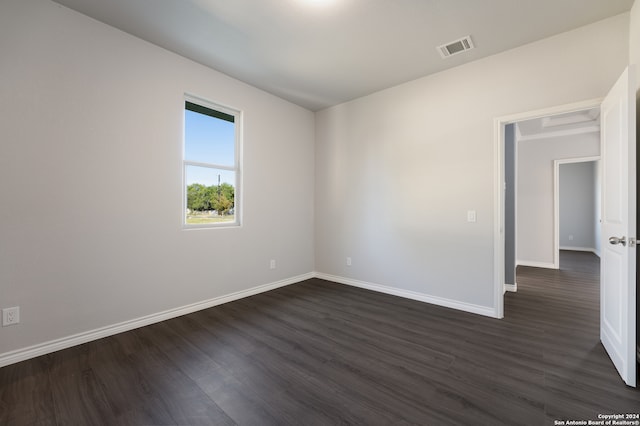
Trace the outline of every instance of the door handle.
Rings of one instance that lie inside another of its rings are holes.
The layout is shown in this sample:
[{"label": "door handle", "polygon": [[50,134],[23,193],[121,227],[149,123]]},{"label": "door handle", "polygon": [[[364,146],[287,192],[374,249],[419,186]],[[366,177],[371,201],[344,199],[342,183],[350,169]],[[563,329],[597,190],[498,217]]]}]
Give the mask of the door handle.
[{"label": "door handle", "polygon": [[609,239],[609,243],[613,245],[621,244],[624,246],[626,246],[626,237],[619,238],[617,237],[610,237]]}]

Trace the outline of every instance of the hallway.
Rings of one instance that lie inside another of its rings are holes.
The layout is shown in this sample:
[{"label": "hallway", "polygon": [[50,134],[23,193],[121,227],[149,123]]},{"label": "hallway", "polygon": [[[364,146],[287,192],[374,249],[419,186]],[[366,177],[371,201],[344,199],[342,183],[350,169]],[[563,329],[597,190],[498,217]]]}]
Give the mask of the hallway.
[{"label": "hallway", "polygon": [[599,258],[591,252],[560,251],[560,270],[518,266],[517,271],[518,292],[505,294],[505,319],[511,324],[541,330],[540,340],[545,369],[545,383],[547,390],[546,412],[549,419],[587,419],[598,420],[597,414],[640,413],[640,392],[626,386],[620,378],[599,340]]}]

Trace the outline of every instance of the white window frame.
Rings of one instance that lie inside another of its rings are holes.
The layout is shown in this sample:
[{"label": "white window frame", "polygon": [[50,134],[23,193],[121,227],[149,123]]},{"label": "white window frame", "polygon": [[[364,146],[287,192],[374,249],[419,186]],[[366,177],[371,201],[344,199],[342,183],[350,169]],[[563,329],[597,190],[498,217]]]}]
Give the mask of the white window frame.
[{"label": "white window frame", "polygon": [[[242,156],[242,111],[235,109],[191,95],[185,94],[182,105],[183,121],[182,166],[182,188],[183,196],[181,217],[182,215],[182,227],[185,229],[204,229],[238,227],[242,226],[242,176],[241,172]],[[186,110],[186,101],[219,112],[230,115],[234,117],[234,165],[232,166],[204,162],[190,161],[186,159],[186,120],[183,118]],[[187,175],[186,171],[188,166],[194,166],[215,169],[233,171],[235,175],[234,200],[234,221],[202,224],[189,224],[186,222],[187,200]]]}]

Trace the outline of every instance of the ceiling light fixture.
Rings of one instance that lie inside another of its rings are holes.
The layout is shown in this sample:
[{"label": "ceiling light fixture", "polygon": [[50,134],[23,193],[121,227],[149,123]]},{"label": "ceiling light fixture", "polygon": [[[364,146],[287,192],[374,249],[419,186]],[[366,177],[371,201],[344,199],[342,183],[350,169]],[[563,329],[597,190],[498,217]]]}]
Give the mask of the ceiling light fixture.
[{"label": "ceiling light fixture", "polygon": [[334,0],[300,0],[304,3],[310,4],[310,5],[322,7],[330,5],[336,1]]}]

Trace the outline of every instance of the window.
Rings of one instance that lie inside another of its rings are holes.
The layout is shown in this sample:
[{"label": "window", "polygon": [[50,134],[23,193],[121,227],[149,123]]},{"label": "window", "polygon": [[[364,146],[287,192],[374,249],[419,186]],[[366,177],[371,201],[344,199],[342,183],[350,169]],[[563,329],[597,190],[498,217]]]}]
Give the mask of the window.
[{"label": "window", "polygon": [[183,175],[184,173],[184,225],[190,227],[212,227],[236,225],[240,224],[239,194],[240,190],[239,146],[240,112],[186,96],[185,102]]}]

